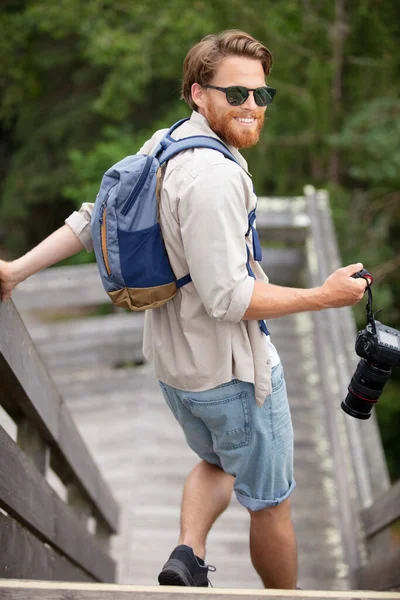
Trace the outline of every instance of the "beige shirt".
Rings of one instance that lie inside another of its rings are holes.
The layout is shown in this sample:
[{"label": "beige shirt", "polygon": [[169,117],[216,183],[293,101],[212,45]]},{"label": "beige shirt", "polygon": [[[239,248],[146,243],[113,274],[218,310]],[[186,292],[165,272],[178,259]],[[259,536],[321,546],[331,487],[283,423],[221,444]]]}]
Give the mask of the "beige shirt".
[{"label": "beige shirt", "polygon": [[[211,389],[234,378],[254,383],[257,404],[261,406],[266,396],[271,393],[271,367],[279,362],[279,357],[269,338],[261,332],[258,321],[242,321],[250,302],[255,280],[248,275],[246,243],[249,247],[251,267],[257,279],[268,282],[268,278],[252,256],[252,239],[245,237],[248,227],[248,214],[257,204],[246,162],[237,149],[230,146],[230,150],[243,168],[212,149],[196,148],[182,152],[168,162],[163,179],[160,204],[160,223],[171,266],[178,279],[190,273],[192,282],[181,288],[173,299],[160,308],[146,311],[143,347],[144,357],[153,363],[157,379],[169,385],[187,391],[201,391]],[[88,250],[92,249],[90,219],[93,205],[85,202],[79,212],[73,213],[66,221]],[[190,118],[172,134],[175,139],[196,135],[208,135],[218,139],[203,116],[194,112]],[[140,153],[151,153],[167,130],[160,130],[141,148]]]}]

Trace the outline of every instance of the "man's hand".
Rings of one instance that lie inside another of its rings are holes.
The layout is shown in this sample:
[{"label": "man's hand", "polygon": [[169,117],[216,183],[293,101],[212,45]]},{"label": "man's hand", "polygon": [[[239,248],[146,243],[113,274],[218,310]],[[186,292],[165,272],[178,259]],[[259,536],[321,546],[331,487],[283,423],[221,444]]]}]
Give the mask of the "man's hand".
[{"label": "man's hand", "polygon": [[0,259],[0,296],[2,301],[9,299],[13,290],[19,282],[19,281],[13,269],[13,263],[7,262]]},{"label": "man's hand", "polygon": [[21,257],[9,262],[0,260],[0,296],[3,301],[11,297],[12,290],[20,283],[32,275],[64,259],[74,255],[84,249],[83,244],[68,225],[63,225],[30,251]]},{"label": "man's hand", "polygon": [[340,268],[329,276],[321,287],[321,296],[323,304],[323,308],[336,308],[353,305],[362,300],[367,284],[364,279],[355,279],[351,276],[363,268],[363,264],[359,263]]}]

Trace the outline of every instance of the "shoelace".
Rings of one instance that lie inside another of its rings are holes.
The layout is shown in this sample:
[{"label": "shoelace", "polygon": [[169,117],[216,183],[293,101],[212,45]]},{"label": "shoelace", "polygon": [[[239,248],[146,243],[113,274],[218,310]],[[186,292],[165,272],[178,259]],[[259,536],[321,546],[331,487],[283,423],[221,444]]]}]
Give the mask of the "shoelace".
[{"label": "shoelace", "polygon": [[[216,567],[212,565],[205,565],[207,564],[201,565],[198,561],[196,556],[195,554],[195,558],[197,563],[199,567],[204,568],[211,572],[216,572]],[[207,581],[210,587],[214,587],[213,586],[211,582],[207,576]]]},{"label": "shoelace", "polygon": [[[216,572],[216,567],[212,565],[205,565],[210,572]],[[209,585],[209,586],[213,588],[213,586],[211,582],[207,576],[207,581]]]}]

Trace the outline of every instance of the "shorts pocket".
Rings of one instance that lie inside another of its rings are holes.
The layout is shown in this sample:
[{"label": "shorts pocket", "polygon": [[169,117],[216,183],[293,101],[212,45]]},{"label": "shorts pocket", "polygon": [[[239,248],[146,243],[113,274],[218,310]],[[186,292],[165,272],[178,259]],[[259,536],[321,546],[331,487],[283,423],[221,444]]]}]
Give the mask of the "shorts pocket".
[{"label": "shorts pocket", "polygon": [[272,391],[274,392],[279,390],[283,385],[285,380],[284,379],[284,372],[283,367],[281,363],[279,363],[279,364],[272,368],[271,379]]},{"label": "shorts pocket", "polygon": [[160,381],[158,381],[160,387],[165,400],[171,411],[176,420],[180,423],[179,417],[176,408],[176,403],[175,398],[171,398],[170,395],[172,395],[170,391],[165,384]]},{"label": "shorts pocket", "polygon": [[249,445],[250,439],[250,430],[248,400],[248,395],[246,391],[241,392],[218,400],[198,400],[192,397],[186,397],[193,415],[197,417],[203,421],[210,431],[213,439],[215,450],[232,450]]},{"label": "shorts pocket", "polygon": [[289,404],[287,395],[283,369],[281,369],[279,375],[277,372],[276,381],[276,385],[272,390],[269,403],[273,438],[275,448],[278,452],[282,452],[287,448],[293,446],[293,431]]}]

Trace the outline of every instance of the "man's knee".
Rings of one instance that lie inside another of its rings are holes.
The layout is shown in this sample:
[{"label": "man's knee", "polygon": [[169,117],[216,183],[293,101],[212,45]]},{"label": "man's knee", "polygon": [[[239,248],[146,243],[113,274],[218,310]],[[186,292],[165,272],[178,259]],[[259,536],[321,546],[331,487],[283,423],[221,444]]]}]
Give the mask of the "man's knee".
[{"label": "man's knee", "polygon": [[280,503],[274,506],[267,507],[260,510],[255,511],[248,509],[251,519],[256,521],[259,520],[265,520],[282,519],[286,518],[291,517],[291,505],[290,498],[287,498]]}]

